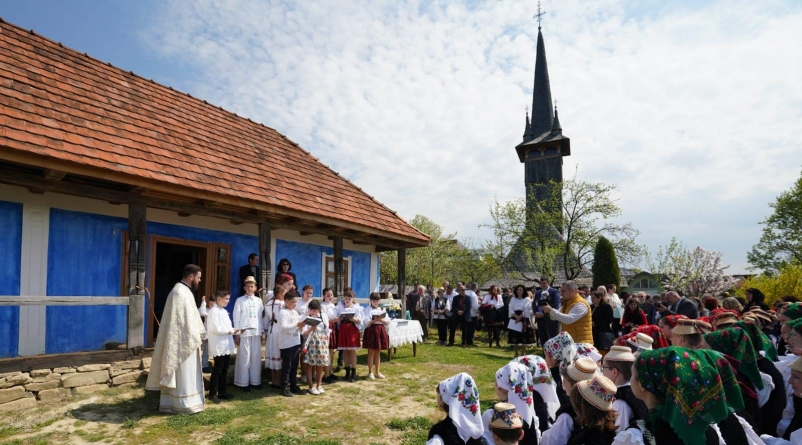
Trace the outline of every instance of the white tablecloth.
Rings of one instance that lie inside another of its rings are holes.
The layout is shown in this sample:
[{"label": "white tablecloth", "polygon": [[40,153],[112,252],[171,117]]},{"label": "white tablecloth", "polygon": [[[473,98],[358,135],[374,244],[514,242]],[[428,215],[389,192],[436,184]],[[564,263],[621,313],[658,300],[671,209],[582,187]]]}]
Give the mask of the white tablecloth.
[{"label": "white tablecloth", "polygon": [[391,347],[397,347],[414,342],[421,343],[423,334],[420,322],[416,320],[409,320],[403,321],[391,320],[388,334]]}]

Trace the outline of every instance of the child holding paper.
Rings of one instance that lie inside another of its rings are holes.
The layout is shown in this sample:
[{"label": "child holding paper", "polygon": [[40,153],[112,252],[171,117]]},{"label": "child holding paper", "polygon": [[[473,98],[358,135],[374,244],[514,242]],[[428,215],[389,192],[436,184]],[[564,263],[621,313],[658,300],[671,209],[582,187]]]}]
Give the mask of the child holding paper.
[{"label": "child holding paper", "polygon": [[355,304],[355,292],[350,288],[344,288],[343,306],[337,308],[337,315],[340,320],[340,326],[338,336],[338,349],[344,351],[346,374],[345,378],[352,382],[356,382],[356,351],[360,349],[359,326],[363,321],[363,310]]},{"label": "child holding paper", "polygon": [[[317,300],[313,300],[308,303],[307,314],[303,319],[310,325],[311,330],[305,342],[302,352],[304,356],[305,372],[309,386],[308,392],[313,395],[318,395],[325,392],[322,386],[322,382],[324,371],[330,364],[329,349],[328,317],[321,310],[321,303]],[[314,322],[318,324],[311,324]]]},{"label": "child holding paper", "polygon": [[226,390],[226,382],[230,360],[230,355],[236,351],[232,335],[240,331],[234,329],[228,314],[225,308],[228,304],[230,299],[230,292],[223,290],[218,290],[214,296],[214,304],[208,312],[206,320],[206,326],[208,350],[214,359],[214,365],[211,375],[209,389],[209,397],[212,402],[219,403],[219,399],[227,400],[233,398]]},{"label": "child holding paper", "polygon": [[[390,320],[386,313],[379,305],[381,297],[379,293],[374,292],[370,294],[370,305],[364,309],[366,327],[364,333],[363,346],[368,349],[368,379],[372,380],[376,378],[383,379],[386,377],[379,372],[381,354],[381,350],[385,349],[389,349],[389,337],[387,333],[387,326]],[[375,367],[375,375],[371,370]]]}]

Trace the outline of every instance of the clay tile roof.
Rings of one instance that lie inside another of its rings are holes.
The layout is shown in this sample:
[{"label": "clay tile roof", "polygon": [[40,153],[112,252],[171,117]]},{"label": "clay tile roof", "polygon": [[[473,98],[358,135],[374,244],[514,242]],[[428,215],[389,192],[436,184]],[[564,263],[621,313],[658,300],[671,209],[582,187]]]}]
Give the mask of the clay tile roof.
[{"label": "clay tile roof", "polygon": [[41,156],[48,160],[95,169],[99,177],[156,189],[174,196],[199,197],[247,209],[257,209],[319,222],[323,218],[377,236],[402,241],[411,245],[427,245],[429,238],[356,186],[326,166],[297,144],[275,130],[256,123],[203,101],[97,60],[3,21],[0,25],[0,147],[7,152]]}]

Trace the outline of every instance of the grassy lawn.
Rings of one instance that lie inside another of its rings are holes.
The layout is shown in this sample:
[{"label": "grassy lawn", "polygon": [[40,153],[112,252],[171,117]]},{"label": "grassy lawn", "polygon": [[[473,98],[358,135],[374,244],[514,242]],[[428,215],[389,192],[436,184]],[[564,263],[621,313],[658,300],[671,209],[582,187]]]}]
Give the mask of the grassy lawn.
[{"label": "grassy lawn", "polygon": [[366,380],[366,349],[359,352],[358,382],[325,385],[326,393],[319,396],[308,395],[285,398],[272,389],[244,393],[234,389],[235,400],[216,405],[208,404],[205,412],[195,415],[168,416],[157,413],[158,395],[138,388],[119,388],[39,408],[30,412],[0,414],[0,445],[35,444],[130,444],[135,443],[180,444],[317,445],[424,444],[430,425],[444,417],[435,407],[435,389],[438,382],[458,372],[466,371],[478,381],[483,410],[495,402],[494,373],[512,357],[512,349],[441,347],[430,343],[418,346],[417,357],[412,357],[412,346],[401,347],[391,363],[383,363],[382,370],[387,380]]}]

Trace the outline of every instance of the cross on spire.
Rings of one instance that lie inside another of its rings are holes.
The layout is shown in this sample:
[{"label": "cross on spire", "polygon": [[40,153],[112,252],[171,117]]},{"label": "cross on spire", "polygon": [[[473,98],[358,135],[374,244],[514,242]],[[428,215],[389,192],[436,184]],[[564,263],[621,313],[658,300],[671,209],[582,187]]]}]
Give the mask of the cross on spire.
[{"label": "cross on spire", "polygon": [[544,11],[541,12],[541,5],[540,1],[538,1],[537,10],[538,12],[532,17],[537,19],[538,23],[538,28],[540,31],[542,16],[544,15],[548,12]]}]

